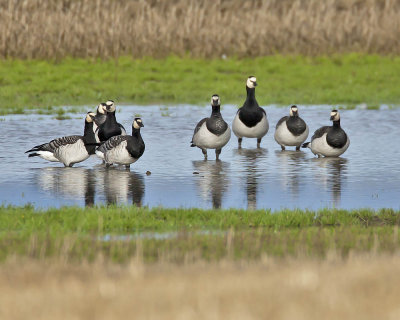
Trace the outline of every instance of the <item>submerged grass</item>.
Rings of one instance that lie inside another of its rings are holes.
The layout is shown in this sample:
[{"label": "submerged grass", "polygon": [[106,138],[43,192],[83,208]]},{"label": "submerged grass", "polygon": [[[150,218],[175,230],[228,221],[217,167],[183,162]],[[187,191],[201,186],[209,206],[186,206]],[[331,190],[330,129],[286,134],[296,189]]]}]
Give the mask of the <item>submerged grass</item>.
[{"label": "submerged grass", "polygon": [[92,260],[100,255],[111,261],[125,262],[140,253],[146,263],[153,263],[161,260],[174,263],[203,260],[216,261],[223,259],[260,259],[264,254],[279,257],[297,256],[324,257],[332,250],[343,256],[347,256],[352,252],[395,252],[399,250],[400,240],[398,229],[400,222],[400,212],[389,209],[377,211],[369,210],[323,210],[317,211],[285,210],[277,212],[266,211],[177,209],[122,207],[107,207],[83,208],[69,207],[42,211],[27,207],[0,207],[0,260],[15,255],[27,256],[37,259],[56,257],[74,261]]},{"label": "submerged grass", "polygon": [[[395,57],[354,54],[348,54],[331,57],[273,56],[239,59],[198,59],[171,57],[163,59],[144,58],[138,59],[123,57],[116,60],[106,60],[64,59],[57,63],[34,60],[0,60],[0,114],[23,113],[32,108],[37,109],[39,113],[49,113],[56,114],[62,111],[55,106],[68,106],[89,105],[92,110],[101,101],[112,99],[119,103],[148,104],[152,103],[171,104],[207,104],[212,94],[219,93],[223,104],[231,103],[241,105],[245,98],[245,80],[250,75],[256,75],[259,83],[257,98],[261,105],[276,104],[327,104],[351,107],[359,103],[365,103],[369,106],[378,106],[383,103],[396,104],[400,101],[400,94],[397,88],[400,86],[400,57]],[[69,110],[80,112],[81,108]]]}]

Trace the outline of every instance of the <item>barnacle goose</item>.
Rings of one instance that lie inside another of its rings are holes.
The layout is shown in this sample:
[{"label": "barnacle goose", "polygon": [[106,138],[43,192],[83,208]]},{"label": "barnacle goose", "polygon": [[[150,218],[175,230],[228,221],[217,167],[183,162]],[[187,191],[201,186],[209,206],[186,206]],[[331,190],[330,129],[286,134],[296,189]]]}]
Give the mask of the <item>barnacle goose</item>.
[{"label": "barnacle goose", "polygon": [[257,85],[256,79],[254,76],[250,76],[247,80],[246,87],[247,93],[247,97],[245,102],[243,106],[238,110],[236,115],[233,121],[232,129],[234,133],[238,138],[238,147],[241,148],[242,139],[243,137],[252,138],[257,138],[257,146],[259,149],[262,137],[266,135],[269,129],[269,125],[266,113],[264,109],[259,106],[256,100],[255,95],[255,88]]},{"label": "barnacle goose", "polygon": [[112,100],[108,100],[105,104],[106,108],[106,118],[104,122],[98,127],[95,133],[97,142],[103,142],[114,136],[121,135],[126,135],[126,130],[122,125],[117,122],[115,114],[116,110],[115,104]]},{"label": "barnacle goose", "polygon": [[211,100],[212,112],[209,118],[205,118],[200,121],[195,128],[191,143],[191,147],[197,147],[201,149],[204,155],[205,159],[207,159],[207,149],[215,149],[216,156],[216,160],[219,160],[219,156],[223,147],[227,144],[230,139],[231,135],[231,131],[228,125],[224,120],[220,112],[220,99],[218,95],[214,94]]},{"label": "barnacle goose", "polygon": [[303,143],[307,138],[309,133],[309,129],[307,125],[302,118],[300,118],[298,114],[298,110],[297,106],[293,105],[290,109],[290,116],[286,116],[281,118],[278,122],[276,126],[274,137],[277,143],[281,146],[282,150],[285,150],[285,146],[295,146],[296,150],[300,150],[300,148]]},{"label": "barnacle goose", "polygon": [[106,166],[109,166],[113,164],[118,164],[125,165],[128,170],[130,165],[138,160],[143,154],[145,149],[145,145],[140,132],[140,128],[144,126],[142,122],[141,118],[136,117],[133,122],[132,127],[132,135],[120,135],[114,136],[109,139],[99,147],[96,151],[96,155],[105,160]]},{"label": "barnacle goose", "polygon": [[88,112],[85,118],[84,136],[77,135],[61,137],[44,144],[36,146],[24,153],[29,153],[29,157],[38,156],[46,160],[54,162],[59,162],[63,163],[65,167],[71,167],[76,163],[86,160],[90,155],[95,154],[96,142],[93,130],[93,121],[95,117],[95,113]]},{"label": "barnacle goose", "polygon": [[349,148],[350,141],[347,135],[340,125],[340,115],[338,110],[332,110],[330,120],[334,122],[332,126],[326,126],[322,127],[315,131],[315,132],[311,139],[311,142],[304,143],[302,147],[305,148],[310,148],[313,153],[319,157],[323,156],[328,157],[335,157],[339,156],[345,152]]}]

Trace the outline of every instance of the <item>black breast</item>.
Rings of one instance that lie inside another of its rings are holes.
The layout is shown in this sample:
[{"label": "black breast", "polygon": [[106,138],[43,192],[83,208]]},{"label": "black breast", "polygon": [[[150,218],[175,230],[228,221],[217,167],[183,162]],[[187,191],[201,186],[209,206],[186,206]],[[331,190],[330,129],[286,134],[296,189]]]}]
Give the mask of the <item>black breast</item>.
[{"label": "black breast", "polygon": [[227,129],[228,127],[227,123],[220,117],[211,117],[206,119],[206,126],[209,131],[214,134],[218,136],[222,135]]},{"label": "black breast", "polygon": [[120,127],[117,125],[105,125],[99,129],[99,134],[98,134],[100,141],[105,141],[114,136],[121,135],[122,131]]},{"label": "black breast", "polygon": [[342,148],[346,145],[347,141],[347,134],[345,133],[343,129],[339,128],[331,127],[328,131],[326,139],[328,144],[329,145],[334,148],[338,148],[338,149]]},{"label": "black breast", "polygon": [[136,135],[138,136],[127,136],[127,146],[126,148],[130,155],[132,157],[136,159],[140,158],[143,154],[145,150],[145,145],[143,140],[140,134]]},{"label": "black breast", "polygon": [[287,127],[288,129],[293,135],[298,136],[302,134],[306,129],[306,124],[302,118],[298,117],[291,116],[286,122]]},{"label": "black breast", "polygon": [[263,109],[259,107],[249,108],[241,107],[238,112],[239,114],[239,118],[242,122],[244,124],[248,127],[253,127],[257,125],[262,119],[265,113]]}]

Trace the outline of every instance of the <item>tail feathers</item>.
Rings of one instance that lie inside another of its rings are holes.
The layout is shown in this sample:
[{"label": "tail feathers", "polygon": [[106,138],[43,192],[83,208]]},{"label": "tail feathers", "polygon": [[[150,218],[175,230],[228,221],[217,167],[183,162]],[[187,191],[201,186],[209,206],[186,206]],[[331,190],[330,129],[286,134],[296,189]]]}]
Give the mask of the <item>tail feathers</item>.
[{"label": "tail feathers", "polygon": [[196,145],[192,143],[191,142],[191,147],[196,147]]},{"label": "tail feathers", "polygon": [[310,146],[310,142],[307,142],[303,144],[302,147],[303,148],[309,148]]},{"label": "tail feathers", "polygon": [[47,144],[41,144],[43,145],[39,145],[35,146],[31,149],[25,152],[26,153],[39,151],[43,151],[43,147]]},{"label": "tail feathers", "polygon": [[35,152],[36,153],[32,153],[27,156],[29,157],[33,157],[41,155],[39,154]]}]

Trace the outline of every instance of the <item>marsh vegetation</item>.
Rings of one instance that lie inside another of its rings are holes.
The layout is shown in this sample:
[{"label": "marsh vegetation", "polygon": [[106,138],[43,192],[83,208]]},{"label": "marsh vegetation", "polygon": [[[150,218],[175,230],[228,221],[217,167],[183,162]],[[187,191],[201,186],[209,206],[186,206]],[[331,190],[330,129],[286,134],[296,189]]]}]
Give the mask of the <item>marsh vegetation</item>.
[{"label": "marsh vegetation", "polygon": [[83,1],[58,0],[54,1],[35,0],[31,1],[15,1],[1,0],[0,5],[0,56],[8,58],[34,58],[58,60],[64,57],[116,58],[122,55],[163,57],[173,54],[182,56],[189,55],[195,57],[217,57],[226,56],[253,57],[274,54],[278,52],[282,54],[297,54],[316,55],[349,52],[396,54],[400,53],[400,45],[398,41],[400,30],[400,1],[371,0],[367,1],[349,0],[306,1],[300,0],[222,1],[205,0],[197,1],[175,0],[131,1],[127,0]]}]

